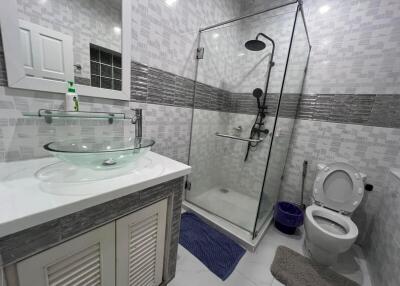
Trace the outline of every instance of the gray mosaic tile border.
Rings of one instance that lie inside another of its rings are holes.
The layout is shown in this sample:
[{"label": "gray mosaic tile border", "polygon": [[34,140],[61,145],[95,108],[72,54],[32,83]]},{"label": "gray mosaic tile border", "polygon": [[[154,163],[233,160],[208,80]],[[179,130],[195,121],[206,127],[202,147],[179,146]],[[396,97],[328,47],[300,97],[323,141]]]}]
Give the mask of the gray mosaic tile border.
[{"label": "gray mosaic tile border", "polygon": [[400,128],[400,94],[387,95],[373,94],[306,94],[301,97],[297,118],[304,119],[343,123],[382,127],[395,128]]},{"label": "gray mosaic tile border", "polygon": [[[138,63],[132,62],[131,100],[156,104],[179,106],[202,109],[247,114],[257,114],[257,103],[251,93],[234,93],[202,83],[195,84],[193,80],[185,78]],[[302,94],[299,104],[299,94],[283,94],[280,111],[280,117],[292,118],[296,117],[300,119],[314,120],[383,127],[400,128],[400,94]],[[279,93],[274,93],[267,96],[268,115],[275,116],[279,97]],[[195,91],[195,97],[193,103],[193,95]]]},{"label": "gray mosaic tile border", "polygon": [[4,265],[10,265],[24,258],[59,244],[68,239],[72,238],[89,230],[102,225],[141,208],[165,198],[170,198],[168,201],[168,209],[172,209],[172,213],[167,224],[171,234],[168,257],[168,274],[165,278],[167,282],[172,279],[175,274],[177,255],[179,237],[183,184],[183,178],[179,178],[161,184],[87,209],[81,211],[19,232],[2,238],[0,238],[0,256]]},{"label": "gray mosaic tile border", "polygon": [[193,101],[194,81],[185,78],[180,76],[141,64],[136,62],[132,62],[131,69],[131,101],[173,106],[188,107],[193,107]]},{"label": "gray mosaic tile border", "polygon": [[[173,106],[203,109],[227,112],[249,114],[256,114],[258,110],[256,101],[251,93],[234,93],[202,83],[195,84],[194,80],[189,79],[135,62],[132,62],[131,87],[131,101]],[[288,94],[283,97],[281,112],[281,116],[290,117],[294,117],[297,109],[297,104],[299,95],[295,94]],[[267,97],[267,104],[269,107],[269,114],[275,114],[278,100],[280,94],[272,94]],[[194,103],[192,97],[195,92]]]}]

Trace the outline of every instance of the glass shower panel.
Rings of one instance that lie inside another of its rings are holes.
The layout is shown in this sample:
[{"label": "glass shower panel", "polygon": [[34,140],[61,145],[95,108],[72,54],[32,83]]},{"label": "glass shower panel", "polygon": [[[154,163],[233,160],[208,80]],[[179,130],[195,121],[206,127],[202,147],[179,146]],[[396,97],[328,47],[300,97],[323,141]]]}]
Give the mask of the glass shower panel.
[{"label": "glass shower panel", "polygon": [[[303,86],[310,48],[308,44],[306,31],[300,11],[296,17],[296,24],[294,28],[293,38],[284,83],[283,81],[282,93],[280,103],[277,107],[277,114],[269,160],[265,176],[265,181],[262,190],[258,214],[254,233],[255,237],[263,225],[271,218],[273,208],[278,199],[282,176],[284,171],[285,164],[295,120],[299,99],[301,95]],[[277,101],[280,101],[278,96]]]},{"label": "glass shower panel", "polygon": [[[198,61],[191,140],[190,161],[193,171],[189,179],[191,183],[191,190],[186,192],[186,200],[191,203],[230,222],[251,233],[254,228],[270,145],[270,135],[261,134],[262,141],[249,147],[249,142],[232,138],[233,137],[248,139],[258,112],[257,102],[252,93],[255,88],[260,88],[265,91],[266,82],[272,46],[267,40],[265,50],[256,52],[247,50],[244,45],[246,41],[253,39],[262,31],[276,42],[275,64],[271,73],[267,102],[272,94],[277,94],[281,87],[292,28],[282,24],[288,18],[292,24],[295,13],[293,9],[284,13],[259,16],[225,25],[218,28],[200,33],[200,48],[204,48],[203,59]],[[271,131],[275,117],[268,114],[275,112],[276,104],[267,113],[262,128]],[[229,135],[230,138],[216,135]],[[245,161],[248,148],[249,154]]]}]

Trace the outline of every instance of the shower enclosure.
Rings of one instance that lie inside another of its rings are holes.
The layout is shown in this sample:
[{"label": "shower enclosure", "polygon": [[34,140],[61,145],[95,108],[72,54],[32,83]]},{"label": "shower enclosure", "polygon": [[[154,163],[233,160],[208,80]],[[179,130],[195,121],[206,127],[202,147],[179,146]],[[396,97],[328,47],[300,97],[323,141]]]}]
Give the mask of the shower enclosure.
[{"label": "shower enclosure", "polygon": [[184,206],[195,212],[242,242],[250,248],[254,248],[271,220],[274,206],[279,196],[279,190],[302,89],[311,48],[309,41],[301,1],[295,1],[205,28],[200,30],[198,38],[197,61],[189,164],[194,170],[187,180]]}]

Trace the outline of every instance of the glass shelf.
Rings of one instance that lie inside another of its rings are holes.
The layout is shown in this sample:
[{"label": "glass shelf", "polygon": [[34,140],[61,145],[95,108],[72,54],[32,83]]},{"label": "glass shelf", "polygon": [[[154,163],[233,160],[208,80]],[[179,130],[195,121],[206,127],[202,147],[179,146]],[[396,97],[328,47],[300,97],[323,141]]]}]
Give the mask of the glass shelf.
[{"label": "glass shelf", "polygon": [[52,123],[52,118],[73,118],[77,119],[81,118],[94,119],[108,119],[110,124],[114,122],[114,120],[132,120],[132,117],[128,117],[125,113],[105,112],[97,112],[75,111],[49,110],[50,109],[41,109],[37,112],[23,112],[23,116],[34,117],[43,117],[47,123]]}]

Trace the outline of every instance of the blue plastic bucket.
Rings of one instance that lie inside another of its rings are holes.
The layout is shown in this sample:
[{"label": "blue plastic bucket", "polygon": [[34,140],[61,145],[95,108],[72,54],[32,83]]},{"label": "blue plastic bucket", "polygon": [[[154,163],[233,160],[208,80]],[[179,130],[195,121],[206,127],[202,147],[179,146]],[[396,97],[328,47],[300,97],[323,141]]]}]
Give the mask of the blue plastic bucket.
[{"label": "blue plastic bucket", "polygon": [[303,224],[304,219],[304,215],[303,210],[296,205],[285,201],[281,201],[276,204],[274,212],[274,223],[276,228],[284,233],[289,234],[294,234],[299,226]]}]

